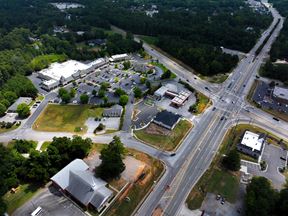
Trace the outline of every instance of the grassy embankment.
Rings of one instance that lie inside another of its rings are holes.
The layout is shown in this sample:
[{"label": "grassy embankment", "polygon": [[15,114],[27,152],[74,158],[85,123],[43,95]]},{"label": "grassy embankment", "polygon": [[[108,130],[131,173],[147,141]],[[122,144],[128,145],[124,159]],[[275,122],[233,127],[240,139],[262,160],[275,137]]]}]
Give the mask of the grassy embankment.
[{"label": "grassy embankment", "polygon": [[146,132],[145,128],[143,129],[134,131],[135,136],[139,139],[160,149],[171,151],[177,148],[190,130],[191,130],[193,126],[189,121],[185,120],[181,120],[174,128],[169,136],[161,135],[150,134]]}]

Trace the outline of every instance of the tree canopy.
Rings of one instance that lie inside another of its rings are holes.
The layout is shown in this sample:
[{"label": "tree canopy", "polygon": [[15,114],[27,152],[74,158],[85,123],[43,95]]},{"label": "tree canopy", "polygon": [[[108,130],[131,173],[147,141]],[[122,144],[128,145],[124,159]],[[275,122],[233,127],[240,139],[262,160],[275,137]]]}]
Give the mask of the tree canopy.
[{"label": "tree canopy", "polygon": [[122,160],[124,156],[124,152],[125,150],[123,145],[119,137],[115,136],[114,135],[112,143],[111,142],[101,150],[101,154],[100,157],[101,161],[102,161],[100,166],[96,169],[96,175],[97,175],[104,179],[112,179],[119,176],[125,169],[125,165]]}]

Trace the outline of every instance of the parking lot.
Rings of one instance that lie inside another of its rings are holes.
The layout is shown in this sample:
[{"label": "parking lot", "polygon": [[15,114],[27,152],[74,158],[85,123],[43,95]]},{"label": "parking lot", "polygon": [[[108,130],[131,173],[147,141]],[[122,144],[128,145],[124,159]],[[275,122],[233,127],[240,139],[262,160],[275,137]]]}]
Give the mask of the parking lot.
[{"label": "parking lot", "polygon": [[30,216],[33,211],[39,206],[43,209],[41,214],[38,215],[45,216],[80,216],[85,216],[86,214],[71,201],[67,198],[63,196],[61,192],[58,191],[55,187],[51,186],[47,187],[49,188],[46,188],[39,194],[35,196],[29,201],[25,203],[22,207],[17,209],[13,214],[15,216]]},{"label": "parking lot", "polygon": [[266,144],[264,150],[262,157],[262,160],[266,161],[267,165],[267,169],[263,171],[260,170],[260,165],[253,163],[246,162],[242,161],[241,162],[242,165],[247,166],[248,170],[248,173],[250,173],[255,176],[263,176],[269,179],[272,183],[275,188],[280,189],[283,185],[285,182],[285,176],[280,173],[278,169],[284,167],[286,163],[287,162],[279,157],[286,157],[287,159],[287,151],[277,146]]},{"label": "parking lot", "polygon": [[211,193],[207,193],[207,194],[202,204],[201,209],[205,211],[208,215],[227,216],[235,216],[244,215],[244,209],[243,211],[244,201],[245,187],[244,185],[240,185],[239,192],[238,191],[237,201],[234,203],[230,203],[226,201],[223,204],[221,197],[218,201],[216,197],[218,195]]},{"label": "parking lot", "polygon": [[269,84],[262,81],[259,81],[259,82],[253,96],[253,100],[264,108],[268,109],[272,109],[281,112],[288,113],[288,105],[277,102],[272,96],[272,92],[270,86],[269,88]]},{"label": "parking lot", "polygon": [[146,99],[145,99],[141,102],[135,106],[136,116],[133,120],[132,122],[133,128],[137,129],[140,128],[141,128],[148,124],[156,115],[159,112],[153,100],[148,98]]}]

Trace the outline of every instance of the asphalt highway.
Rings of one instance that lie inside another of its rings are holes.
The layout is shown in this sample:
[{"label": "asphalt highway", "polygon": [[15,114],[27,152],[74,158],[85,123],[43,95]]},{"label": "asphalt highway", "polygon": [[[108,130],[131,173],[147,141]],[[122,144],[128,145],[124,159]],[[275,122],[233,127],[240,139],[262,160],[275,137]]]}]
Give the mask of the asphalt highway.
[{"label": "asphalt highway", "polygon": [[[252,112],[243,111],[243,108],[248,105],[245,98],[261,65],[267,56],[272,44],[282,28],[284,20],[274,8],[269,8],[272,14],[274,19],[272,23],[245,58],[241,61],[219,91],[210,95],[216,108],[221,107],[215,111],[210,111],[208,115],[203,117],[195,127],[194,132],[188,136],[177,153],[178,157],[176,162],[173,166],[171,174],[166,176],[167,180],[159,183],[135,215],[152,215],[155,208],[159,207],[164,211],[164,215],[176,215],[178,214],[190,191],[199,179],[208,168],[228,128],[237,122],[252,123],[282,137],[287,139],[287,123],[280,122],[283,125],[269,124],[265,122],[271,122],[272,118],[269,114],[262,115],[263,111],[254,108]],[[278,21],[280,19],[279,24],[258,56],[255,56],[255,52],[262,43]],[[178,64],[172,62],[167,67],[175,72],[174,68]],[[146,44],[146,49],[152,56],[156,51],[150,48]],[[204,82],[198,85],[202,91],[203,87],[208,85]],[[188,75],[187,73],[178,73],[176,69],[176,74],[181,76]],[[166,59],[160,59],[160,62],[165,62]],[[185,151],[180,150],[185,147]],[[222,115],[225,119],[221,120]],[[159,55],[153,57],[159,58]],[[193,82],[192,86],[196,85]]]}]

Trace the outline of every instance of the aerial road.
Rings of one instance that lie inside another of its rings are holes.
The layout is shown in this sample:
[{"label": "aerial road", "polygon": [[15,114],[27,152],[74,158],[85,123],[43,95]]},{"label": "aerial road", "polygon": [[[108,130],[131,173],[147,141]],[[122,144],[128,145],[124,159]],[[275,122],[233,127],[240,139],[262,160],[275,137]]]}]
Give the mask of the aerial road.
[{"label": "aerial road", "polygon": [[[256,74],[264,60],[267,56],[272,44],[279,33],[283,25],[283,19],[275,9],[271,7],[269,9],[274,18],[272,23],[268,29],[264,32],[261,37],[253,48],[234,70],[233,73],[224,84],[222,89],[213,95],[213,105],[217,107],[216,111],[211,111],[203,117],[184,141],[182,145],[177,152],[177,160],[171,169],[171,173],[165,176],[162,180],[156,187],[137,212],[136,215],[152,215],[155,208],[161,208],[165,215],[178,215],[178,214],[190,191],[210,165],[228,128],[238,122],[250,123],[253,118],[253,124],[258,125],[269,131],[287,139],[288,135],[284,133],[287,128],[287,123],[282,123],[282,130],[279,130],[279,127],[267,126],[266,122],[272,120],[272,117],[268,114],[261,117],[254,117],[246,111],[243,111],[243,107],[248,106],[245,100],[245,96],[248,92],[252,84]],[[281,19],[277,27],[257,57],[255,53],[266,38],[267,34],[271,32],[279,19]],[[146,51],[153,56],[153,53],[158,52],[146,45]],[[166,65],[168,68],[173,70],[178,63],[171,63]],[[204,82],[197,86],[202,90],[203,86],[208,84]],[[183,76],[188,74],[184,73],[178,74],[176,70],[177,75]]]}]

